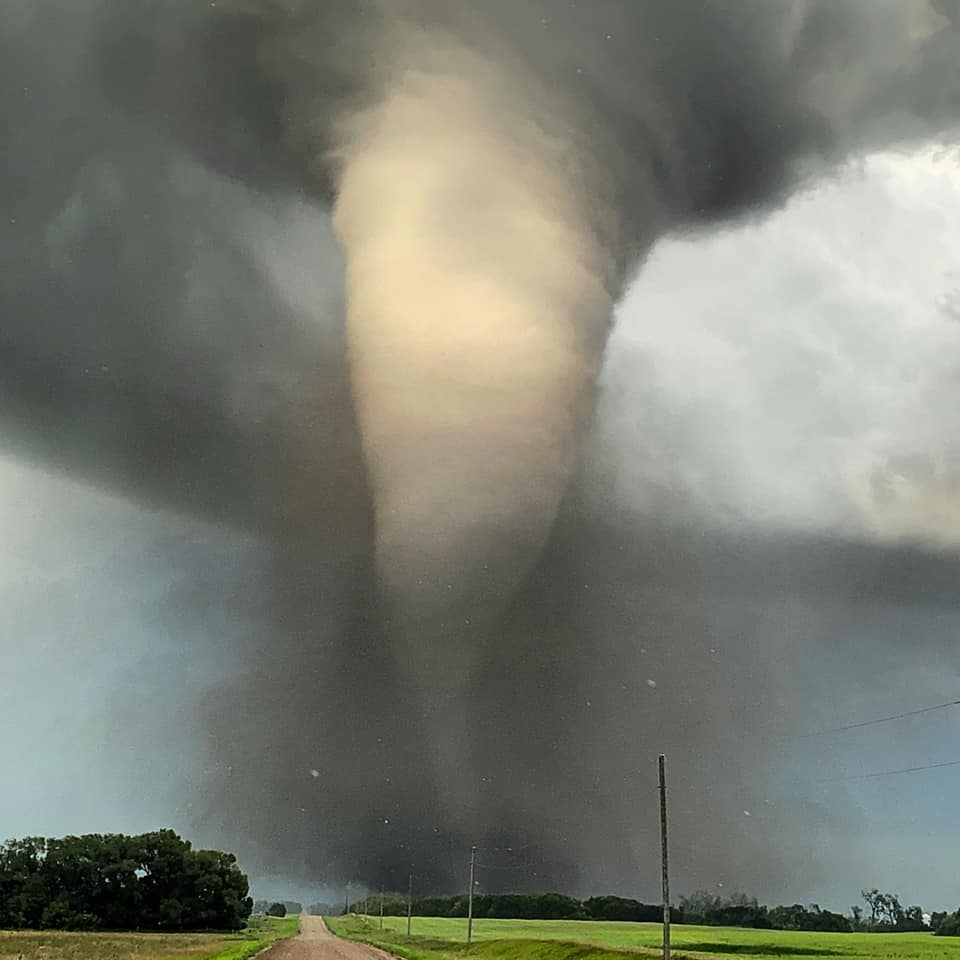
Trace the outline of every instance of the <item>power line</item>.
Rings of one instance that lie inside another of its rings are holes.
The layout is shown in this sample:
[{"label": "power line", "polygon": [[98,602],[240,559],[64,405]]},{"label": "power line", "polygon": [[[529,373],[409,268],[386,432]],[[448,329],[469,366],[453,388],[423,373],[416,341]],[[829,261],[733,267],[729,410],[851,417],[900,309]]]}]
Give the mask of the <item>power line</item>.
[{"label": "power line", "polygon": [[955,766],[960,766],[960,760],[942,762],[895,770],[875,772],[864,774],[847,776],[818,780],[819,783],[829,783],[870,779],[917,772]]},{"label": "power line", "polygon": [[920,715],[954,706],[960,706],[960,699],[958,699],[898,714],[844,725],[810,733],[798,735],[798,739],[806,739],[830,735],[856,729],[898,720]]}]

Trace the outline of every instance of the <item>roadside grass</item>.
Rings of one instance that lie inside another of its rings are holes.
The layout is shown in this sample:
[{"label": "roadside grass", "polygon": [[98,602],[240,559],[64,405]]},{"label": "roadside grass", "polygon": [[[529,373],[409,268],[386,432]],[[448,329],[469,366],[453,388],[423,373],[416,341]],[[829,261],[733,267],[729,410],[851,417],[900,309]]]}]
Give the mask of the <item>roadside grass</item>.
[{"label": "roadside grass", "polygon": [[[654,956],[660,954],[661,925],[590,921],[535,921],[474,918],[474,943],[469,949],[465,944],[466,920],[462,918],[413,918],[412,937],[405,937],[406,917],[384,917],[384,929],[380,931],[378,917],[367,920],[354,916],[327,918],[331,930],[339,935],[372,944],[408,960],[460,960],[468,955],[471,960],[624,960],[624,952]],[[739,955],[765,960],[817,957],[836,957],[845,960],[960,960],[960,940],[934,937],[931,933],[876,934],[854,934],[777,931],[683,925],[672,926],[674,956],[723,958]]]},{"label": "roadside grass", "polygon": [[283,918],[252,918],[248,928],[235,934],[215,933],[185,934],[112,933],[79,933],[52,931],[0,931],[0,960],[247,960],[277,941],[296,935],[299,925],[299,916]]}]

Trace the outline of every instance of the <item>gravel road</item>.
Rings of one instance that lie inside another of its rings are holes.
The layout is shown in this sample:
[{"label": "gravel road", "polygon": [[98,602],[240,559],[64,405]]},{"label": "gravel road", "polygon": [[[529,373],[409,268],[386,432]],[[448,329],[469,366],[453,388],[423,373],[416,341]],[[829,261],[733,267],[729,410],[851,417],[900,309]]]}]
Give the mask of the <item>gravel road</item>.
[{"label": "gravel road", "polygon": [[292,939],[281,942],[258,956],[263,960],[394,960],[388,953],[369,946],[336,938],[329,930],[321,917],[303,915],[301,918],[299,935]]}]

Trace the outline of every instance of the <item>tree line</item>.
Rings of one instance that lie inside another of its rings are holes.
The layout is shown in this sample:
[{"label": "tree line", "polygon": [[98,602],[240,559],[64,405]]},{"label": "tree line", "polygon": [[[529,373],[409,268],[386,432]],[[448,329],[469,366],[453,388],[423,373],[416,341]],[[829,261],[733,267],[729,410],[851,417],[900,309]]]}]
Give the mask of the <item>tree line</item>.
[{"label": "tree line", "polygon": [[254,901],[253,908],[253,913],[276,917],[283,917],[294,914],[301,914],[303,910],[302,904],[297,901],[271,901],[263,899]]},{"label": "tree line", "polygon": [[[769,907],[758,902],[757,898],[737,893],[724,897],[701,891],[682,897],[679,904],[670,910],[673,923],[783,930],[830,932],[903,932],[932,930],[941,935],[960,935],[960,914],[933,913],[929,927],[924,922],[920,906],[903,907],[898,896],[872,889],[861,891],[869,912],[856,905],[849,916],[824,909],[816,904],[798,904]],[[473,915],[477,918],[495,918],[648,922],[662,922],[662,906],[617,896],[596,896],[582,901],[557,893],[541,894],[478,894],[473,897]],[[412,911],[415,916],[465,918],[468,911],[468,897],[464,895],[419,897],[412,900]],[[405,915],[408,907],[406,897],[400,894],[383,894],[383,913],[392,916]],[[345,905],[346,912],[379,912],[379,896]]]},{"label": "tree line", "polygon": [[930,931],[942,936],[960,936],[960,910],[953,913],[935,912],[931,914],[929,924],[925,923],[923,909],[917,905],[903,907],[898,894],[884,893],[875,888],[861,890],[861,897],[867,905],[867,910],[858,905],[853,905],[849,916],[822,909],[817,904],[768,907],[758,903],[756,898],[740,894],[724,898],[702,891],[681,899],[682,922],[715,925],[828,932],[915,932]]},{"label": "tree line", "polygon": [[726,897],[717,896],[705,891],[698,891],[691,895],[681,898],[680,906],[685,922],[705,925],[746,927],[764,929],[831,932],[851,932],[854,928],[850,917],[821,908],[818,904],[803,905],[799,904],[777,906],[772,908],[759,903],[756,898],[736,893]]},{"label": "tree line", "polygon": [[130,930],[186,931],[195,930],[236,930],[244,927],[252,908],[247,877],[240,870],[234,855],[212,850],[197,850],[170,829],[138,835],[98,834],[50,839],[34,837],[8,841],[0,847],[0,929]]}]

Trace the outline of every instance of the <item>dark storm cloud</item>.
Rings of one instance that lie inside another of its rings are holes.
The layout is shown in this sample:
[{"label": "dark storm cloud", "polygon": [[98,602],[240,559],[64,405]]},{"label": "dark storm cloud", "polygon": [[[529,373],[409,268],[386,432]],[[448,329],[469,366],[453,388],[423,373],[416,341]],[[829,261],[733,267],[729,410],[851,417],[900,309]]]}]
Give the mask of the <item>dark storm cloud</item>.
[{"label": "dark storm cloud", "polygon": [[[897,137],[949,126],[955,41],[951,6],[913,26],[902,4],[723,2],[468,3],[406,2],[46,3],[13,5],[1,23],[5,142],[0,231],[0,404],[7,447],[141,499],[251,529],[262,537],[271,572],[250,584],[237,610],[241,674],[205,704],[212,768],[198,804],[201,827],[255,853],[263,865],[309,878],[399,882],[412,863],[426,883],[450,884],[468,843],[526,844],[525,864],[491,876],[494,886],[625,884],[652,849],[652,825],[633,826],[633,797],[651,786],[644,770],[660,748],[696,759],[682,770],[678,864],[691,883],[727,871],[745,884],[766,881],[805,857],[795,811],[703,833],[708,790],[723,809],[743,809],[747,770],[769,755],[793,714],[771,677],[772,636],[795,630],[827,591],[839,604],[925,597],[954,572],[939,559],[815,541],[733,543],[698,535],[685,503],[667,500],[658,527],[619,511],[593,517],[573,489],[554,528],[552,499],[529,531],[506,522],[489,550],[505,564],[487,582],[455,548],[448,574],[457,584],[457,603],[430,597],[431,616],[400,627],[385,617],[375,572],[380,544],[367,481],[382,504],[397,452],[372,443],[383,398],[369,402],[362,453],[344,353],[340,263],[319,207],[334,203],[342,238],[366,213],[348,189],[352,169],[377,152],[353,119],[384,121],[394,91],[422,75],[428,104],[451,69],[491,83],[478,131],[509,186],[534,169],[522,208],[570,240],[567,259],[552,260],[554,247],[519,252],[561,276],[583,263],[596,325],[572,313],[585,384],[554,405],[568,449],[579,444],[612,304],[651,244],[665,231],[768,208],[806,177],[897,118]],[[308,263],[332,291],[323,309],[308,306],[316,277],[284,275],[270,232],[289,229],[289,216],[307,217]],[[427,190],[451,237],[507,242],[510,220],[460,219],[462,191],[445,197],[441,178]],[[482,493],[506,505],[519,488],[493,484]],[[549,464],[559,499],[570,466]],[[457,455],[488,454],[459,433]],[[369,238],[347,245],[348,271]],[[727,653],[721,670],[711,658],[720,637]],[[431,477],[427,457],[412,476]]]}]

